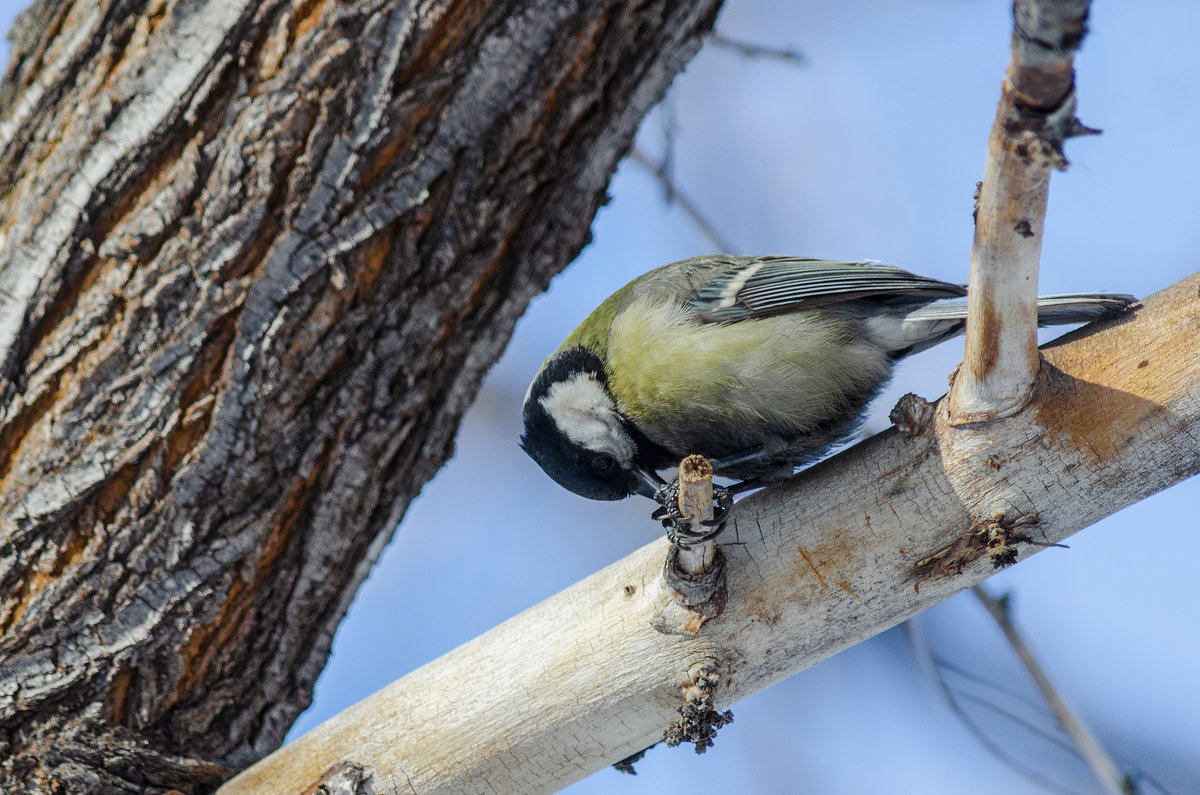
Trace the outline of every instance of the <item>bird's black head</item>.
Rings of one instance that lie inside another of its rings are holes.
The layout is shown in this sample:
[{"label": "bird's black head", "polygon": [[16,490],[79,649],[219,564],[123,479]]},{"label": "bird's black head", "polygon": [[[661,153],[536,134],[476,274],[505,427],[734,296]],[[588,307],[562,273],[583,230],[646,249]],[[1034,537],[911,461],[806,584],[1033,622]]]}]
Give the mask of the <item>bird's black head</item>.
[{"label": "bird's black head", "polygon": [[631,428],[620,414],[607,388],[607,379],[600,359],[582,348],[575,347],[559,352],[543,368],[530,387],[523,408],[524,431],[520,443],[522,448],[556,483],[577,494],[595,500],[618,500],[636,492],[653,496],[649,485],[656,477],[641,466],[637,441]]}]

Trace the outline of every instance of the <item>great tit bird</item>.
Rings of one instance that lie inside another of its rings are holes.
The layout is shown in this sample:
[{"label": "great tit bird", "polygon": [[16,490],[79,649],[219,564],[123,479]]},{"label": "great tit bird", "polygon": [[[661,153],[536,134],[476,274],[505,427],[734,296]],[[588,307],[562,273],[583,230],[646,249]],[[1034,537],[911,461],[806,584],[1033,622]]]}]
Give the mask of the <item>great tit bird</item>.
[{"label": "great tit bird", "polygon": [[[664,482],[657,473],[696,453],[709,457],[718,475],[741,480],[730,489],[735,492],[787,478],[796,467],[813,461],[856,429],[867,405],[888,380],[896,361],[962,333],[965,324],[966,302],[938,300],[965,296],[966,288],[884,265],[778,256],[700,256],[662,266],[630,282],[602,303],[541,367],[524,400],[522,448],[561,486],[590,499],[615,500],[637,493],[663,502]],[[1134,299],[1109,293],[1039,297],[1039,325],[1081,323],[1112,314]]]}]

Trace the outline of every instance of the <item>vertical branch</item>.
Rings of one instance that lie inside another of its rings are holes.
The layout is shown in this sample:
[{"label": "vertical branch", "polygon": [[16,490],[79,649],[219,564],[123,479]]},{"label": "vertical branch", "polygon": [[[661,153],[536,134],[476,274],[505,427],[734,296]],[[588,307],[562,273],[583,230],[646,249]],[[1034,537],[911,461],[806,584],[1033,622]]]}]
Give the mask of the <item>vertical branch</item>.
[{"label": "vertical branch", "polygon": [[[714,518],[712,477],[714,473],[711,463],[703,456],[693,455],[684,459],[679,468],[680,488],[678,502],[681,514],[697,526]],[[678,557],[681,568],[690,575],[701,575],[713,565],[716,551],[716,540],[709,539],[694,545],[680,545]]]},{"label": "vertical branch", "polygon": [[[725,608],[725,558],[717,546],[715,537],[690,542],[680,539],[670,547],[662,572],[662,583],[665,593],[663,601],[651,624],[658,632],[696,637],[703,623],[720,615]],[[714,518],[713,489],[713,468],[708,459],[700,455],[688,455],[680,464],[677,502],[680,514],[696,528]]]},{"label": "vertical branch", "polygon": [[1036,304],[1039,261],[1050,174],[1067,166],[1062,146],[1066,138],[1089,131],[1076,120],[1073,57],[1086,31],[1089,0],[1015,0],[1011,60],[989,142],[985,174],[978,193],[969,286],[969,316],[964,362],[951,393],[951,416],[956,424],[1008,416],[1020,410],[1030,399],[1039,364],[1036,342]]}]

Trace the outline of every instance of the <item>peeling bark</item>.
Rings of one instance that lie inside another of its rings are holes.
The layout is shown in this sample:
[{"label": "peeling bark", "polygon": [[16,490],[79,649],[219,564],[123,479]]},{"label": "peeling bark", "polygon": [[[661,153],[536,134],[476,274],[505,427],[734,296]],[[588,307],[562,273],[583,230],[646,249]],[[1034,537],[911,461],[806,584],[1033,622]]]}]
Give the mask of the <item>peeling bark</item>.
[{"label": "peeling bark", "polygon": [[640,119],[699,45],[719,2],[412,2],[300,0],[42,0],[17,22],[11,63],[0,93],[0,612],[0,791],[204,791],[276,747],[310,697],[337,622],[413,496],[448,456],[459,419],[527,303],[587,240],[589,222]]}]

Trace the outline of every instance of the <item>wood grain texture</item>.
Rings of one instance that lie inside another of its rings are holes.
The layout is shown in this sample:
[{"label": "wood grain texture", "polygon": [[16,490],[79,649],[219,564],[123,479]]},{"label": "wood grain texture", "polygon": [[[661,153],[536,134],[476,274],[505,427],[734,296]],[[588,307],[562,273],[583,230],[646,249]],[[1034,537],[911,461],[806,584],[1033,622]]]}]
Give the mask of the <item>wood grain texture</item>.
[{"label": "wood grain texture", "polygon": [[203,791],[274,748],[310,698],[337,623],[413,496],[449,456],[459,419],[527,303],[588,239],[588,223],[642,116],[698,47],[720,3],[525,0],[414,2],[299,0],[42,0],[17,22],[11,65],[0,90],[0,547],[0,791]]},{"label": "wood grain texture", "polygon": [[893,625],[992,575],[994,549],[974,540],[980,528],[1009,529],[1003,543],[1022,559],[1131,504],[1200,471],[1200,351],[1191,342],[1200,321],[1200,273],[1158,293],[1122,317],[1075,332],[1046,347],[1042,381],[1027,411],[971,429],[953,425],[944,399],[937,404],[936,422],[911,437],[889,430],[741,502],[720,540],[727,559],[728,605],[693,636],[657,632],[650,623],[669,598],[662,589],[661,568],[667,542],[653,543],[403,678],[289,744],[225,785],[220,795],[252,795],[287,782],[316,782],[331,765],[346,762],[367,773],[379,793],[550,792],[656,742],[676,716],[697,665],[720,673],[715,695],[718,711]]}]

